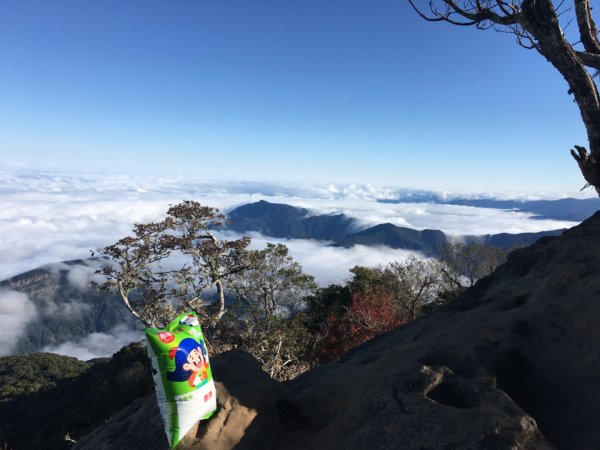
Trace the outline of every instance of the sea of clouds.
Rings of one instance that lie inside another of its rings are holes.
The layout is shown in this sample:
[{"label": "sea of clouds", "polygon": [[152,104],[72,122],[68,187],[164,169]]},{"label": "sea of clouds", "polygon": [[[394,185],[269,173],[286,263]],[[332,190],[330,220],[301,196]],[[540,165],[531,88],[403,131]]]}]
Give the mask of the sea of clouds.
[{"label": "sea of clouds", "polygon": [[[288,204],[309,209],[311,214],[345,214],[358,220],[358,229],[386,222],[418,229],[439,229],[450,235],[532,232],[571,227],[575,222],[535,219],[528,213],[432,203],[378,203],[377,199],[395,199],[424,193],[422,191],[365,185],[351,185],[281,184],[258,181],[212,181],[177,178],[148,178],[90,173],[68,173],[16,170],[0,170],[0,280],[52,263],[90,257],[93,250],[111,244],[130,233],[134,224],[160,220],[170,205],[186,200],[195,200],[226,212],[240,205],[261,200]],[[348,270],[356,265],[382,265],[407,258],[411,252],[381,247],[356,246],[351,248],[331,247],[322,242],[296,239],[286,240],[271,238],[252,232],[252,247],[261,249],[268,242],[284,242],[306,272],[315,276],[319,284],[342,283],[350,277]],[[110,355],[127,343],[141,338],[140,332],[122,325],[105,333],[95,333],[76,343],[69,342],[43,350],[87,359]],[[40,313],[24,293],[3,290],[0,294],[0,329],[9,349],[15,342],[6,342],[7,337],[19,338],[18,330],[11,329],[16,322],[21,324],[36,319]],[[69,281],[76,286],[85,290],[94,271],[91,266],[70,266]],[[556,198],[556,195],[505,193],[485,193],[486,197],[513,199]],[[440,196],[480,197],[480,192],[434,192]],[[77,304],[65,304],[74,310],[62,313],[77,313]],[[226,232],[223,237],[234,238],[239,236]]]},{"label": "sea of clouds", "polygon": [[[91,250],[108,245],[129,234],[134,223],[143,223],[161,219],[170,205],[189,199],[227,211],[237,206],[263,199],[308,208],[312,214],[343,213],[358,220],[362,228],[386,222],[418,229],[439,229],[451,235],[531,232],[570,227],[576,223],[556,220],[537,220],[523,212],[429,203],[378,203],[376,199],[394,199],[403,194],[410,194],[411,190],[367,185],[332,185],[282,184],[240,181],[219,182],[172,178],[146,178],[86,173],[70,174],[0,170],[0,280],[52,262],[89,257]],[[381,248],[333,249],[317,242],[301,241],[286,241],[292,253],[307,269],[324,282],[331,281],[331,277],[324,274],[334,259],[337,267],[349,267],[397,258],[404,253]],[[495,194],[502,198],[518,198],[515,193]],[[462,192],[453,194],[463,196],[476,194]],[[439,195],[454,195],[439,191]]]}]

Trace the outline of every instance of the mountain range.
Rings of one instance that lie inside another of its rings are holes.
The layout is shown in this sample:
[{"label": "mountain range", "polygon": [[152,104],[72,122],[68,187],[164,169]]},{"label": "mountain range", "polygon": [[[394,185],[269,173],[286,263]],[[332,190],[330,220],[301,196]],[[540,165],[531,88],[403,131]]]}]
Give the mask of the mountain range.
[{"label": "mountain range", "polygon": [[531,201],[521,200],[501,200],[489,198],[476,199],[464,198],[445,198],[441,196],[429,193],[402,196],[398,199],[383,199],[377,200],[381,203],[430,203],[454,205],[521,211],[534,214],[533,218],[575,221],[583,221],[600,209],[600,199],[596,198],[580,199],[568,198],[553,200],[535,200]]},{"label": "mountain range", "polygon": [[241,233],[255,231],[271,237],[282,238],[309,239],[333,241],[337,241],[346,237],[358,228],[358,221],[343,214],[329,215],[312,215],[308,209],[295,207],[289,205],[272,203],[262,200],[256,203],[246,204],[236,208],[227,214],[232,223],[228,226],[231,230]]},{"label": "mountain range", "polygon": [[[240,233],[257,232],[270,237],[289,239],[310,239],[332,241],[329,245],[340,247],[351,247],[355,245],[374,246],[385,246],[395,249],[403,249],[421,252],[429,256],[438,256],[445,244],[456,241],[456,238],[451,238],[439,230],[418,230],[394,225],[390,223],[380,224],[361,230],[359,222],[355,219],[342,214],[328,215],[312,215],[308,209],[282,204],[272,203],[263,200],[238,207],[227,213],[231,222],[229,229]],[[529,245],[544,236],[557,236],[566,230],[560,229],[533,233],[521,233],[513,234],[505,233],[478,236],[470,235],[460,237],[460,241],[467,243],[475,242],[507,249]]]}]

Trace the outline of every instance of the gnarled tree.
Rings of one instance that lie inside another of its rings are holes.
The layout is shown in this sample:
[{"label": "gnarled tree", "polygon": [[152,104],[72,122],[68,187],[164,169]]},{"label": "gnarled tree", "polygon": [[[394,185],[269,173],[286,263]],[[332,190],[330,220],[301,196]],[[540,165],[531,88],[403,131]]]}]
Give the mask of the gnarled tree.
[{"label": "gnarled tree", "polygon": [[98,250],[99,254],[110,260],[106,266],[97,272],[105,277],[103,283],[95,283],[96,287],[107,290],[116,290],[131,313],[146,326],[164,326],[183,309],[194,310],[202,316],[207,316],[202,295],[214,288],[218,300],[213,303],[211,313],[208,318],[210,326],[216,324],[225,312],[224,280],[247,268],[247,247],[251,241],[246,237],[231,241],[217,239],[214,231],[225,224],[225,217],[214,208],[204,206],[194,201],[185,201],[170,208],[165,219],[156,223],[134,225],[133,235],[121,239],[114,244]]},{"label": "gnarled tree", "polygon": [[506,261],[509,251],[498,247],[473,242],[468,244],[454,243],[448,243],[442,248],[439,269],[445,285],[444,290],[444,295],[453,298],[469,287],[473,286],[479,279],[489,275],[496,270],[496,268]]},{"label": "gnarled tree", "polygon": [[[571,152],[579,167],[587,183],[585,187],[593,186],[600,197],[600,97],[596,81],[600,68],[600,44],[597,27],[593,18],[590,0],[564,0],[556,2],[549,0],[430,0],[424,8],[418,0],[407,0],[421,17],[429,21],[441,21],[461,26],[474,26],[480,29],[492,29],[513,34],[521,46],[538,51],[559,71],[569,85],[569,91],[573,96],[579,108],[583,122],[586,128],[589,142],[589,152],[585,146],[575,145]],[[568,40],[564,32],[565,27],[574,20],[577,25],[579,37],[576,42]]]}]

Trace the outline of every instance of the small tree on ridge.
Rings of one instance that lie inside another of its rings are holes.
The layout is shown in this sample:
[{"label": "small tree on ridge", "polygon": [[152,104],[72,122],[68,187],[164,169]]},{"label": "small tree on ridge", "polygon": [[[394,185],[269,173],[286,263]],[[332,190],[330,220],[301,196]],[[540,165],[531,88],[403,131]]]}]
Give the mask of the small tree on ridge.
[{"label": "small tree on ridge", "polygon": [[105,282],[95,284],[100,289],[112,289],[116,290],[129,311],[146,326],[164,326],[182,309],[192,309],[206,317],[207,311],[202,296],[207,290],[215,289],[217,298],[208,319],[211,325],[217,323],[225,312],[225,289],[223,283],[227,278],[247,268],[246,248],[251,241],[245,237],[231,241],[217,239],[213,231],[225,224],[225,217],[216,210],[193,201],[185,201],[169,208],[166,219],[156,223],[136,224],[132,235],[119,240],[114,244],[98,250],[99,254],[110,259],[110,263],[97,272],[105,276]]}]

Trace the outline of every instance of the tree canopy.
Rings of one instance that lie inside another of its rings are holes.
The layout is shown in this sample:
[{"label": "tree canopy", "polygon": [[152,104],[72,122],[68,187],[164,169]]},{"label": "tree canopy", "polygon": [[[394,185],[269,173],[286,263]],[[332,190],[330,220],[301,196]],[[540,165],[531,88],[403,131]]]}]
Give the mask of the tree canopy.
[{"label": "tree canopy", "polygon": [[166,218],[160,222],[134,225],[133,235],[121,239],[114,244],[98,250],[99,254],[109,258],[111,262],[98,272],[106,277],[103,283],[96,284],[98,288],[116,290],[131,313],[147,326],[163,326],[173,319],[182,308],[194,310],[206,317],[206,305],[201,295],[211,288],[216,289],[217,301],[212,306],[210,321],[215,324],[225,313],[225,295],[224,280],[248,267],[246,249],[251,241],[245,237],[234,240],[218,240],[214,231],[225,224],[225,217],[215,209],[193,201],[185,201],[168,209]]},{"label": "tree canopy", "polygon": [[220,238],[217,233],[227,222],[224,215],[217,210],[194,201],[185,201],[169,208],[166,217],[158,222],[135,225],[132,235],[122,238],[114,244],[97,250],[106,260],[106,265],[97,272],[104,278],[92,284],[102,290],[116,291],[131,314],[148,327],[162,327],[183,311],[194,310],[201,318],[205,334],[209,339],[213,352],[234,348],[242,348],[253,354],[271,376],[281,379],[292,377],[310,367],[306,360],[310,347],[311,336],[303,312],[306,306],[305,298],[316,292],[317,286],[313,277],[304,273],[300,264],[293,259],[285,244],[269,244],[262,250],[249,250],[250,239],[246,237],[230,240]]}]

